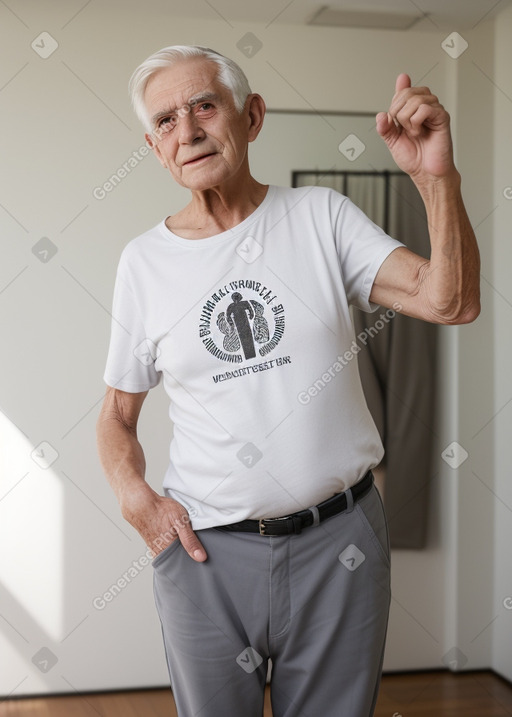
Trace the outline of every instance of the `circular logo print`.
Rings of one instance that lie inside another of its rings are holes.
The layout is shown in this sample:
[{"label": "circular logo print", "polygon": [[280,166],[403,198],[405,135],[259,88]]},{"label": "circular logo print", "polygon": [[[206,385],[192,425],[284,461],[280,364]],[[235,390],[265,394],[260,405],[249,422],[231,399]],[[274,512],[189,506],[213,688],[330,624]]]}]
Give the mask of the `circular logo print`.
[{"label": "circular logo print", "polygon": [[199,326],[199,335],[205,348],[216,357],[221,360],[239,364],[247,360],[267,355],[276,348],[284,332],[285,324],[285,316],[284,309],[275,293],[261,282],[245,279],[230,282],[214,292],[202,307]]}]

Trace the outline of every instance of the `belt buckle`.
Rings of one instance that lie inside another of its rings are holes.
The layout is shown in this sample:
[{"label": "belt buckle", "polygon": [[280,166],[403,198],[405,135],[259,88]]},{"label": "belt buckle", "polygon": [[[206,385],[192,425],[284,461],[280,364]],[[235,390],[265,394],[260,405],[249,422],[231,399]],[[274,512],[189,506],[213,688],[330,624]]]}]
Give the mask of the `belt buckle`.
[{"label": "belt buckle", "polygon": [[259,521],[259,534],[264,536],[271,537],[265,531],[266,528],[265,523],[268,523],[288,520],[292,516],[283,516],[285,517],[280,517],[261,519]]}]

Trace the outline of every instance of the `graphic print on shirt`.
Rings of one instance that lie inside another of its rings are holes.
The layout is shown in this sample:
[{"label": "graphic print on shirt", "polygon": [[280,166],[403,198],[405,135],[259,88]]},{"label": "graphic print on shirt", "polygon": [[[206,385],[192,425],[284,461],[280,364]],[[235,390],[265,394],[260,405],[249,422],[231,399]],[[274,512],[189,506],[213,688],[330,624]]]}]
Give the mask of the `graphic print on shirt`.
[{"label": "graphic print on shirt", "polygon": [[245,359],[256,357],[255,342],[262,344],[269,341],[268,321],[263,316],[264,306],[255,300],[245,301],[239,292],[234,292],[230,297],[234,300],[228,307],[226,313],[222,312],[217,316],[217,326],[225,336],[223,343],[224,349],[229,352],[235,352],[242,348]]},{"label": "graphic print on shirt", "polygon": [[203,305],[200,316],[199,335],[205,348],[214,356],[222,361],[239,364],[250,359],[266,356],[276,348],[284,332],[285,326],[285,311],[276,294],[261,282],[246,279],[232,281],[218,288]]}]

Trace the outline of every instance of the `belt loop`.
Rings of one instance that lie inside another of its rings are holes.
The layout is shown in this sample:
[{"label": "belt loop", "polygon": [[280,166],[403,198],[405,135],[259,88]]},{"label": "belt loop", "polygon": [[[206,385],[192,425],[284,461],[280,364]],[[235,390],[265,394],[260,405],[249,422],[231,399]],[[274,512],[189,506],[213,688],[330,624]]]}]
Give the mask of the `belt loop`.
[{"label": "belt loop", "polygon": [[319,525],[320,524],[319,511],[317,507],[315,506],[311,506],[310,508],[309,506],[309,510],[313,515],[313,522],[312,526],[315,527]]},{"label": "belt loop", "polygon": [[353,511],[354,505],[354,500],[351,488],[350,488],[345,491],[345,494],[347,503],[347,507],[345,512],[349,513]]}]

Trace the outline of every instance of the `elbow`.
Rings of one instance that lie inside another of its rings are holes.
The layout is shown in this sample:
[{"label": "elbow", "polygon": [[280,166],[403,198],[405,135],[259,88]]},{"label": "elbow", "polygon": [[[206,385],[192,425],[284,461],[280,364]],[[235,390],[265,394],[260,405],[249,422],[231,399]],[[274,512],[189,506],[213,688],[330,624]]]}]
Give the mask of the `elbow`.
[{"label": "elbow", "polygon": [[480,313],[480,306],[474,306],[462,312],[454,317],[449,317],[439,322],[445,325],[462,325],[469,324],[475,321],[478,317]]},{"label": "elbow", "polygon": [[473,323],[481,313],[480,288],[480,262],[477,261],[471,272],[466,273],[457,293],[454,303],[457,309],[454,315],[448,323],[458,325]]},{"label": "elbow", "polygon": [[429,302],[435,322],[447,325],[460,325],[472,323],[477,319],[481,312],[480,289],[479,272],[475,272],[473,276],[468,276],[454,284],[451,291],[444,291],[437,293],[431,292]]},{"label": "elbow", "polygon": [[446,325],[462,325],[474,322],[480,314],[481,309],[480,296],[471,297],[471,301],[457,302],[457,306],[435,311],[434,313],[435,317],[434,322]]},{"label": "elbow", "polygon": [[473,322],[477,319],[481,312],[481,306],[479,298],[476,301],[472,302],[471,306],[466,309],[461,315],[458,324],[468,324]]}]

